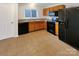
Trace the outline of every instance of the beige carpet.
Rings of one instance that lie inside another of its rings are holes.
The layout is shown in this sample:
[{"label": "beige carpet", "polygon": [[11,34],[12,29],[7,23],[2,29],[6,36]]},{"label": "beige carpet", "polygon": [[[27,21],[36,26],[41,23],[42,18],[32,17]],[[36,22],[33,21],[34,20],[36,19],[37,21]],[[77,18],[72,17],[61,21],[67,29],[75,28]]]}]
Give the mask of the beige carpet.
[{"label": "beige carpet", "polygon": [[78,51],[75,49],[66,44],[59,40],[57,36],[55,36],[52,34],[51,34],[44,30],[40,30],[40,31],[33,32],[19,36],[18,38],[13,38],[2,40],[0,42],[0,55],[13,55],[17,56],[17,55],[21,56],[25,55],[24,56],[30,55],[31,57],[32,55],[37,56],[37,55],[42,56],[46,56],[61,55],[79,55],[79,51]]}]

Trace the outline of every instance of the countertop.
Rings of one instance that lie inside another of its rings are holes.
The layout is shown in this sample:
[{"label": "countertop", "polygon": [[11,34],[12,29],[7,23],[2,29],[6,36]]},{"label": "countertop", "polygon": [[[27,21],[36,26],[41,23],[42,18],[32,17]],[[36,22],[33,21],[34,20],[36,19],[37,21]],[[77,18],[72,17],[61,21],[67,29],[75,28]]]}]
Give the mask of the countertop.
[{"label": "countertop", "polygon": [[28,22],[33,22],[44,21],[48,21],[45,19],[36,19],[38,20],[34,19],[29,19],[31,20],[27,19],[29,20],[25,19],[21,19],[17,22],[21,23]]},{"label": "countertop", "polygon": [[42,21],[51,21],[52,17],[46,16],[42,17],[40,17],[34,18],[23,18],[18,20],[19,23],[29,22],[33,22]]}]

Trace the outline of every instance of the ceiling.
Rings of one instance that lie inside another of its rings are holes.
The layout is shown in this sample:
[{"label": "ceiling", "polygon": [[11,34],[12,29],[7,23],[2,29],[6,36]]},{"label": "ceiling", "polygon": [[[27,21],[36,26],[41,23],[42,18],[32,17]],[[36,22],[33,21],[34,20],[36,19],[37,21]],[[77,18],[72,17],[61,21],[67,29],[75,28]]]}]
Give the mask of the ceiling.
[{"label": "ceiling", "polygon": [[38,7],[46,8],[47,7],[58,5],[63,5],[61,4],[66,5],[66,7],[70,7],[79,6],[79,3],[19,3],[19,5],[28,5],[32,4]]},{"label": "ceiling", "polygon": [[24,5],[28,5],[28,6],[32,4],[36,5],[34,6],[42,7],[46,7],[51,6],[57,4],[55,3],[20,3],[18,4],[23,6]]}]

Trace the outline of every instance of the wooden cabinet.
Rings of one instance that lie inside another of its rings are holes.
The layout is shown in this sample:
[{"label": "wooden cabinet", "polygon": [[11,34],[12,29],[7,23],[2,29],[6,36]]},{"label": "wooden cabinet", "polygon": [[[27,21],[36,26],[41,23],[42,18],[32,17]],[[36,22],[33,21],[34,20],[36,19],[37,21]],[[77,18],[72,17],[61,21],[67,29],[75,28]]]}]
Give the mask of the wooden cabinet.
[{"label": "wooden cabinet", "polygon": [[47,31],[47,20],[44,25],[44,27]]},{"label": "wooden cabinet", "polygon": [[44,21],[37,21],[33,22],[29,22],[29,32],[36,31],[37,30],[46,29],[47,25],[46,27],[46,22]]},{"label": "wooden cabinet", "polygon": [[58,32],[59,25],[58,27],[58,22],[56,22],[55,25],[55,34],[58,35],[59,30]]},{"label": "wooden cabinet", "polygon": [[34,22],[34,30],[39,30],[39,22]]},{"label": "wooden cabinet", "polygon": [[52,11],[58,11],[59,8],[58,7],[54,7],[54,10]]},{"label": "wooden cabinet", "polygon": [[59,5],[57,6],[51,7],[52,9],[52,11],[58,11],[60,9],[64,9],[65,7],[65,5]]},{"label": "wooden cabinet", "polygon": [[60,9],[64,9],[65,7],[65,5],[57,5],[57,6],[46,8],[43,9],[43,16],[48,16],[48,12],[51,11],[58,11]]},{"label": "wooden cabinet", "polygon": [[43,8],[43,14],[44,16],[48,16],[49,8],[45,8],[44,10]]},{"label": "wooden cabinet", "polygon": [[50,7],[49,10],[50,11],[52,12],[54,9],[53,7]]},{"label": "wooden cabinet", "polygon": [[61,5],[60,7],[59,5],[59,9],[64,9],[65,7],[65,5]]},{"label": "wooden cabinet", "polygon": [[29,32],[31,32],[35,30],[34,27],[34,25],[35,27],[34,22],[29,22]]},{"label": "wooden cabinet", "polygon": [[39,29],[43,29],[43,27],[44,27],[42,22],[39,22],[39,26],[38,24],[39,28]]}]

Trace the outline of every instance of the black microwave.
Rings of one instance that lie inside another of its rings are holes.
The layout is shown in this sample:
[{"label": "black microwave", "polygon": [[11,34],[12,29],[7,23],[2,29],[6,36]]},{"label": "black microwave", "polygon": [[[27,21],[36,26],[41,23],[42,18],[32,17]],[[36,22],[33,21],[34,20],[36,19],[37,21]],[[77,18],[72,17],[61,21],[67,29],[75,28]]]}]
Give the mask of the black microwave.
[{"label": "black microwave", "polygon": [[48,16],[58,16],[58,11],[49,11],[48,14]]},{"label": "black microwave", "polygon": [[48,16],[55,16],[55,12],[53,12],[49,11],[48,14]]}]

